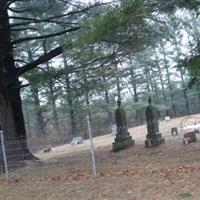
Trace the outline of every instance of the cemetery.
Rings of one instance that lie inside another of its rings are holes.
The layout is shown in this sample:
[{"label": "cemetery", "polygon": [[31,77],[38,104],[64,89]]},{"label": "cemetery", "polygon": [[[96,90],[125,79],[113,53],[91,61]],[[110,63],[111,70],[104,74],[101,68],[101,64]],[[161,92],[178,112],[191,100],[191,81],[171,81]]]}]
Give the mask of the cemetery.
[{"label": "cemetery", "polygon": [[[174,119],[159,121],[159,129],[166,142],[154,147],[145,147],[146,134],[148,130],[146,124],[128,129],[130,136],[134,140],[134,144],[123,150],[115,152],[112,151],[112,142],[116,142],[113,135],[111,133],[107,135],[94,138],[97,175],[93,176],[91,168],[90,143],[89,139],[83,141],[83,144],[77,145],[68,144],[61,146],[53,147],[50,152],[46,153],[41,151],[36,154],[44,163],[31,162],[24,168],[15,170],[12,174],[12,179],[7,183],[2,178],[0,181],[0,190],[3,197],[9,196],[16,199],[39,199],[48,194],[52,196],[52,198],[59,199],[65,198],[75,200],[79,199],[84,200],[87,194],[87,199],[136,199],[151,199],[160,199],[164,196],[175,199],[184,199],[185,195],[189,199],[198,199],[199,193],[198,181],[200,177],[199,142],[200,136],[196,134],[197,142],[186,145],[183,144],[183,139],[185,132],[180,132],[185,127],[193,128],[193,122],[200,117],[199,115],[195,115],[183,126],[182,122],[187,118],[183,117]],[[171,135],[171,127],[177,127],[179,135]],[[9,192],[10,188],[12,188],[12,192]],[[47,188],[52,188],[50,192]],[[17,192],[20,188],[21,193]],[[31,172],[31,176],[27,175]]]},{"label": "cemetery", "polygon": [[0,0],[0,200],[200,200],[200,73],[200,0],[194,0],[84,0]]}]

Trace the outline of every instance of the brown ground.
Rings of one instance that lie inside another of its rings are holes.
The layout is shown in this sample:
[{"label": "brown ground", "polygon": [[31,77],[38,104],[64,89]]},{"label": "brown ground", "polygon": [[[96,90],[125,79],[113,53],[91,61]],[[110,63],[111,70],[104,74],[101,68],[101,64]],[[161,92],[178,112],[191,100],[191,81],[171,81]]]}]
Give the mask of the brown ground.
[{"label": "brown ground", "polygon": [[[13,171],[11,175],[13,178],[7,183],[0,177],[0,200],[176,200],[187,199],[200,200],[200,192],[199,188],[200,184],[200,149],[199,138],[197,143],[188,145],[182,145],[182,135],[176,136],[171,136],[169,131],[172,126],[176,125],[180,127],[181,118],[166,122],[160,122],[161,132],[166,136],[166,143],[160,147],[150,149],[144,148],[145,126],[137,127],[129,130],[136,140],[136,145],[126,150],[116,153],[111,153],[111,145],[113,138],[109,135],[95,138],[97,171],[97,177],[92,177],[90,168],[91,162],[89,148],[89,140],[82,145],[73,146],[69,145],[53,148],[52,152],[46,153],[41,152],[37,154],[44,160],[41,162],[29,162],[26,167]],[[195,122],[193,118],[189,123]]]}]

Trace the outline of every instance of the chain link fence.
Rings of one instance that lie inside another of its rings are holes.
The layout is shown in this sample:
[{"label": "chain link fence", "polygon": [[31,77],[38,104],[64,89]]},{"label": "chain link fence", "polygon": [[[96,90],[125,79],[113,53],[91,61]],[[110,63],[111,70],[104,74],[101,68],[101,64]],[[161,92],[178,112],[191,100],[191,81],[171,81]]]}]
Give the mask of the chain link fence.
[{"label": "chain link fence", "polygon": [[[108,160],[105,154],[105,160],[103,159],[104,155],[99,156],[100,152],[96,156],[95,152],[99,152],[103,149],[106,149],[107,154],[110,154],[112,150],[112,146],[115,136],[115,131],[114,125],[110,128],[114,132],[93,138],[92,136],[93,132],[92,124],[90,124],[89,118],[86,118],[87,125],[87,129],[83,130],[89,134],[86,140],[80,135],[74,138],[69,142],[62,138],[53,139],[45,138],[27,138],[28,151],[27,152],[23,150],[24,145],[22,141],[16,141],[16,138],[12,137],[5,137],[3,130],[0,133],[0,159],[2,164],[0,169],[6,180],[35,177],[37,179],[52,177],[57,178],[68,175],[68,179],[70,176],[74,177],[78,173],[86,173],[89,175],[95,175],[101,173],[105,170],[107,164],[114,161]],[[162,148],[162,151],[166,151],[170,150],[173,155],[173,149],[178,149],[183,147],[183,143],[182,139],[184,131],[183,132],[183,127],[190,125],[199,123],[200,115],[194,115],[196,116],[191,116],[174,119],[166,119],[159,122],[160,134],[161,132],[165,139],[165,144],[160,146],[159,149]],[[131,147],[134,153],[138,148],[144,148],[144,142],[147,134],[146,125],[143,125],[134,127],[129,129],[130,134],[135,141],[135,146]],[[34,155],[34,159],[30,161],[26,161],[22,158],[29,158],[29,150]],[[173,127],[177,127],[178,131],[178,135],[172,135],[171,130]],[[118,156],[118,153],[114,154]],[[150,149],[146,151],[151,151]]]}]

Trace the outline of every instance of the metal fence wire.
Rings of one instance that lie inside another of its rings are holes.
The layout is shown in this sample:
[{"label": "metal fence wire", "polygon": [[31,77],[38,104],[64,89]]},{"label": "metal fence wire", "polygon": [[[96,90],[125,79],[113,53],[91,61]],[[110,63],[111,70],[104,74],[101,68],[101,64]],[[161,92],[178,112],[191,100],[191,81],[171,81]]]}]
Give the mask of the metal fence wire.
[{"label": "metal fence wire", "polygon": [[[87,120],[87,127],[88,137],[85,139],[79,135],[71,139],[71,142],[66,142],[66,140],[62,138],[53,139],[49,138],[27,138],[27,143],[29,151],[37,158],[31,161],[27,161],[21,158],[28,157],[22,148],[23,142],[19,145],[15,137],[4,137],[4,133],[2,129],[0,132],[0,162],[1,160],[0,170],[7,181],[17,177],[26,178],[31,174],[32,177],[40,178],[51,177],[53,173],[54,177],[62,176],[64,174],[69,174],[74,175],[77,173],[87,172],[88,174],[95,175],[101,172],[102,169],[106,167],[106,163],[112,162],[108,160],[102,160],[103,156],[101,157],[95,153],[105,148],[107,148],[108,155],[112,150],[112,144],[114,141],[115,133],[111,133],[96,137],[92,137],[93,128],[88,117]],[[165,139],[165,144],[159,147],[163,151],[171,149],[171,153],[175,149],[181,149],[183,145],[182,139],[183,135],[183,127],[189,125],[196,123],[196,119],[200,117],[195,115],[195,120],[185,120],[181,118],[177,120],[172,120],[168,119],[159,122],[160,131]],[[138,148],[145,148],[144,142],[147,134],[146,126],[145,124],[140,126],[129,128],[129,133],[135,141],[135,145],[132,149],[133,153]],[[177,127],[178,131],[178,135],[172,135],[171,130],[172,127]],[[110,128],[115,131],[114,127]],[[183,121],[186,121],[184,125]]]}]

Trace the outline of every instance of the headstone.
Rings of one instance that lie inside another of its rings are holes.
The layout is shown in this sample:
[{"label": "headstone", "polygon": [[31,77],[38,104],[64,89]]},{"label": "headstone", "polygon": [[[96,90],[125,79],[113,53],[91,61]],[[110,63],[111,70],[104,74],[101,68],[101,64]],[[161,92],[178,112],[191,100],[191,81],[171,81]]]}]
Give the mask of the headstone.
[{"label": "headstone", "polygon": [[43,152],[46,153],[50,152],[52,149],[51,145],[47,145],[44,149],[43,147]]},{"label": "headstone", "polygon": [[197,140],[195,131],[190,131],[192,132],[188,132],[184,133],[183,138],[183,143],[186,144],[195,143]]},{"label": "headstone", "polygon": [[130,135],[127,129],[126,115],[125,111],[121,108],[121,101],[118,101],[118,107],[115,112],[115,116],[116,122],[117,132],[115,140],[112,146],[113,147],[113,151],[116,152],[127,148],[133,145],[134,145],[134,141]]},{"label": "headstone", "polygon": [[81,137],[77,137],[73,138],[71,142],[69,143],[72,145],[84,144],[83,143],[83,137],[79,136]]},{"label": "headstone", "polygon": [[164,143],[164,138],[163,138],[161,133],[159,133],[158,115],[158,113],[156,107],[152,106],[151,101],[151,99],[150,96],[148,100],[149,104],[146,109],[146,113],[147,128],[147,132],[145,144],[146,147],[154,147]]},{"label": "headstone", "polygon": [[178,135],[178,131],[177,127],[172,127],[171,130],[171,134],[174,135]]},{"label": "headstone", "polygon": [[165,121],[170,121],[170,116],[165,116]]}]

